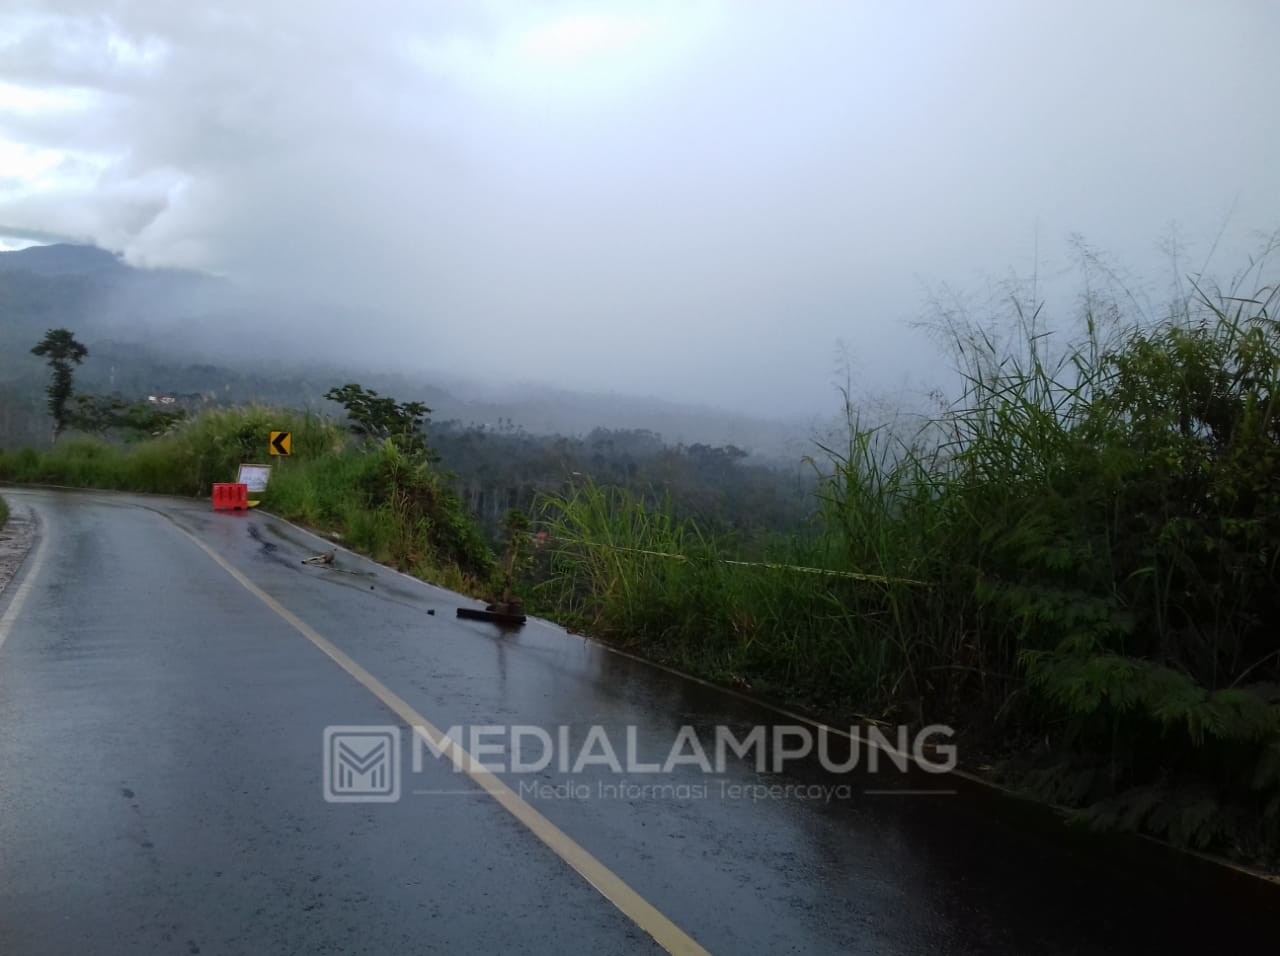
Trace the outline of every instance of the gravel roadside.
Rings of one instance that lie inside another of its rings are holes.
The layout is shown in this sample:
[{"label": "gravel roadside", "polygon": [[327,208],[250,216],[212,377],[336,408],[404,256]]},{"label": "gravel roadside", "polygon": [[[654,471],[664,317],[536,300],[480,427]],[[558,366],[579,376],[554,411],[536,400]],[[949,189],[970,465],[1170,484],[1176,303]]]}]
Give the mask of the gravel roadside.
[{"label": "gravel roadside", "polygon": [[36,522],[30,509],[10,504],[8,519],[0,530],[0,594],[2,594],[17,572],[35,540]]}]

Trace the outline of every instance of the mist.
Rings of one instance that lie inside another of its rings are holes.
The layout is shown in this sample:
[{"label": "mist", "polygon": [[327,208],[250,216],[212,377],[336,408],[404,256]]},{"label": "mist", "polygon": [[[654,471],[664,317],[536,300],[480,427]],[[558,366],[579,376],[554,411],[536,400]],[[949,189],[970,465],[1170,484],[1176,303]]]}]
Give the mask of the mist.
[{"label": "mist", "polygon": [[252,349],[280,348],[294,361],[344,362],[500,384],[526,382],[705,403],[776,418],[828,413],[845,381],[870,394],[927,387],[945,372],[946,359],[916,327],[942,289],[989,289],[1006,277],[1036,275],[1038,293],[1065,317],[1074,302],[1078,234],[1122,267],[1137,298],[1157,304],[1183,274],[1234,270],[1280,222],[1277,176],[1280,7],[1269,2],[1032,4],[628,2],[303,4],[295,0],[196,6],[166,2],[8,2],[0,16],[0,232],[17,240],[75,239],[119,252],[133,265],[204,270],[225,277],[263,304]]}]

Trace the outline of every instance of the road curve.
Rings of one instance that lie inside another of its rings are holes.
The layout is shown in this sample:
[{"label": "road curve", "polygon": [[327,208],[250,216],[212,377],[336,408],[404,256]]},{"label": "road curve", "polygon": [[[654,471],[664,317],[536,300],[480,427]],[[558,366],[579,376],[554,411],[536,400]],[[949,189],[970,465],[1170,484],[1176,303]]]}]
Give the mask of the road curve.
[{"label": "road curve", "polygon": [[[683,764],[666,774],[616,773],[604,766],[465,773],[420,747],[421,767],[413,767],[412,726],[567,729],[574,757],[593,725],[618,746],[632,734],[645,758],[664,755],[686,725],[707,741],[716,729],[792,723],[771,710],[662,671],[536,620],[515,634],[453,617],[464,599],[339,551],[333,566],[302,563],[327,544],[264,514],[213,514],[204,503],[108,494],[5,490],[11,505],[35,513],[38,546],[0,599],[0,953],[611,953],[1171,953],[1242,949],[1270,937],[1280,915],[1280,889],[1148,847],[1073,835],[1036,810],[931,776],[831,775],[807,760],[771,775],[736,757],[714,775]],[[335,757],[331,727],[389,727],[400,731],[400,789],[394,802],[337,802],[324,755]]]}]

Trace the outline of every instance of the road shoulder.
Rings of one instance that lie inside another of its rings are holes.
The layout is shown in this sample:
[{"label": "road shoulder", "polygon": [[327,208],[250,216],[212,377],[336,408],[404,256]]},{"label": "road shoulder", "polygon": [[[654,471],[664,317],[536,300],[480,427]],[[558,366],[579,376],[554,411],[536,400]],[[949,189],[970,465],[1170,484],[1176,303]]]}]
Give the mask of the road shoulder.
[{"label": "road shoulder", "polygon": [[30,508],[10,503],[8,519],[0,530],[0,595],[3,595],[21,567],[31,549],[36,537],[36,520]]}]

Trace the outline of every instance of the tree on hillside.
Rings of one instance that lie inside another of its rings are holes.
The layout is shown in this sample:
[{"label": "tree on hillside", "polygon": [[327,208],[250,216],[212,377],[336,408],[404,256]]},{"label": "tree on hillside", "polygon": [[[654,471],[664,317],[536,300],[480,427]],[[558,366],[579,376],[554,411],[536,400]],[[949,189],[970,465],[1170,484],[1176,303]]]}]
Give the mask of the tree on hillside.
[{"label": "tree on hillside", "polygon": [[349,384],[331,388],[324,397],[343,406],[348,415],[350,428],[356,435],[376,441],[390,440],[406,452],[426,458],[432,457],[422,432],[431,409],[421,402],[401,402],[356,384]]},{"label": "tree on hillside", "polygon": [[187,411],[179,408],[168,410],[139,402],[130,403],[118,395],[75,394],[68,412],[68,424],[78,430],[104,437],[114,433],[133,438],[162,434],[187,417]]},{"label": "tree on hillside", "polygon": [[54,420],[53,437],[54,443],[69,423],[67,404],[73,392],[73,367],[81,364],[88,354],[87,348],[75,339],[74,334],[66,329],[50,329],[40,343],[31,349],[33,355],[45,357],[52,371],[51,381],[46,390],[49,411]]}]

